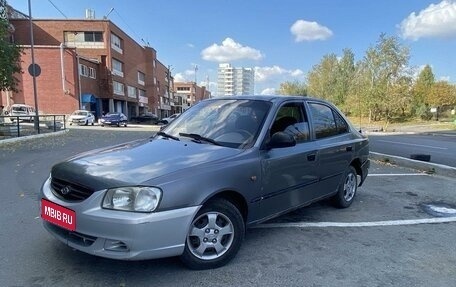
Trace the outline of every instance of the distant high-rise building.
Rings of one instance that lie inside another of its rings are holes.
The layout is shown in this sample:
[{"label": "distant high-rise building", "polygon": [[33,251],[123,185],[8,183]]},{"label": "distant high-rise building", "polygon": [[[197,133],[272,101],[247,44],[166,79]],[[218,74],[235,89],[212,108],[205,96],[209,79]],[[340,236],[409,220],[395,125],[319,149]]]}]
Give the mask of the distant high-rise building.
[{"label": "distant high-rise building", "polygon": [[251,68],[236,68],[227,63],[222,63],[224,64],[219,64],[218,71],[218,78],[217,82],[218,86],[217,93],[218,96],[236,95],[254,95],[254,70]]}]

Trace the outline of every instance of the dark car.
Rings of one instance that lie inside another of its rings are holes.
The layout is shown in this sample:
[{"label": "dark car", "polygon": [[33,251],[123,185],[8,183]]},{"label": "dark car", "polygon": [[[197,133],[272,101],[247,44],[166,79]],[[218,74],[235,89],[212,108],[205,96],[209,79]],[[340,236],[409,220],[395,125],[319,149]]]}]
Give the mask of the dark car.
[{"label": "dark car", "polygon": [[107,113],[106,115],[102,116],[102,118],[100,120],[100,124],[101,126],[108,125],[113,125],[118,126],[118,127],[122,125],[127,128],[127,124],[128,120],[127,116],[122,113]]},{"label": "dark car", "polygon": [[177,256],[191,269],[219,268],[233,258],[240,248],[247,226],[259,223],[329,197],[337,207],[345,208],[353,203],[358,187],[365,181],[369,166],[369,140],[359,133],[335,106],[325,101],[303,97],[265,96],[246,97],[222,97],[202,101],[181,115],[153,137],[83,154],[54,166],[40,193],[41,214],[45,228],[58,239],[75,249],[91,254],[114,259],[135,260]]},{"label": "dark car", "polygon": [[159,119],[157,115],[153,114],[141,114],[143,115],[135,116],[131,117],[130,121],[136,123],[141,124],[150,124],[155,125],[159,123]]}]

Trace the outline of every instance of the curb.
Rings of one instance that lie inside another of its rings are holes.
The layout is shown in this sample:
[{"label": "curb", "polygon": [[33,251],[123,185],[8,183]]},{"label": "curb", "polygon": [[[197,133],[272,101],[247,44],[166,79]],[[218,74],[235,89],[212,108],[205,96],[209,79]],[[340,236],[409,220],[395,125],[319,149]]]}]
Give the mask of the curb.
[{"label": "curb", "polygon": [[21,137],[17,137],[8,139],[0,140],[0,146],[9,144],[14,143],[22,142],[33,139],[42,138],[61,135],[66,133],[70,130],[66,129],[65,130],[42,134],[25,136]]},{"label": "curb", "polygon": [[440,164],[430,163],[406,158],[402,157],[385,154],[378,153],[374,152],[370,152],[369,157],[374,160],[385,162],[389,162],[393,164],[424,171],[430,173],[449,177],[456,178],[456,168]]}]

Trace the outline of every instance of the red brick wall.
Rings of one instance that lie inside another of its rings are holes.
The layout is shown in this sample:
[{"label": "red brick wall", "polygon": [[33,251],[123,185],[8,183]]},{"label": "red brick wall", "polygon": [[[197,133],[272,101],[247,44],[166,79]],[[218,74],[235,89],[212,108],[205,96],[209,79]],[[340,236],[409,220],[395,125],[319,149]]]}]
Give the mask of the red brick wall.
[{"label": "red brick wall", "polygon": [[[38,107],[40,113],[49,114],[68,114],[78,108],[79,102],[79,92],[77,84],[77,65],[74,51],[69,49],[64,49],[64,60],[65,88],[68,92],[63,92],[61,70],[60,51],[59,47],[42,47],[36,46],[34,50],[35,56],[35,63],[41,67],[41,74],[36,79],[36,84]],[[28,68],[31,63],[31,50],[25,47],[24,52],[21,58],[21,66],[24,73],[20,75],[22,79],[18,86],[19,92],[13,94],[13,98],[10,104],[19,103],[35,106],[33,83],[33,78],[28,72]]]}]

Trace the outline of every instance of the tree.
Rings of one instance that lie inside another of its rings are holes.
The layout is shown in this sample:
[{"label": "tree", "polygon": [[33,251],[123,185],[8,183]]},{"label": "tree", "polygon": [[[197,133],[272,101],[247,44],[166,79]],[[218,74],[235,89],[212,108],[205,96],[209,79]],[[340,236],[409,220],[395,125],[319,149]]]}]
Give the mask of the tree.
[{"label": "tree", "polygon": [[433,116],[429,111],[429,102],[427,99],[432,89],[435,82],[435,77],[430,66],[426,65],[419,74],[418,77],[413,86],[413,106],[412,108],[414,113],[424,119],[429,119]]},{"label": "tree", "polygon": [[337,77],[336,76],[338,64],[338,60],[335,54],[324,55],[319,64],[313,66],[312,70],[308,72],[307,79],[308,91],[310,95],[330,101],[336,104],[336,92],[335,94]]},{"label": "tree", "polygon": [[19,47],[13,43],[10,42],[9,39],[11,28],[10,24],[8,20],[6,0],[0,0],[0,91],[17,91],[17,85],[19,80],[14,75],[21,72],[20,62],[21,52]]},{"label": "tree", "polygon": [[335,84],[336,84],[334,92],[333,102],[340,107],[345,110],[345,104],[353,86],[353,79],[355,74],[354,53],[349,49],[343,49],[343,55],[338,62],[335,77],[336,77]]},{"label": "tree", "polygon": [[370,118],[376,120],[385,119],[385,124],[384,129],[386,129],[391,119],[399,114],[403,114],[410,102],[411,94],[411,76],[408,68],[409,54],[409,49],[401,45],[397,37],[388,37],[384,34],[381,34],[379,39],[374,47],[369,48],[363,60],[363,70],[367,75],[370,80],[370,86],[366,91],[368,105]]},{"label": "tree", "polygon": [[289,81],[282,83],[281,82],[280,87],[278,93],[282,95],[289,95],[306,96],[307,94],[307,86],[302,82],[296,81],[292,82]]},{"label": "tree", "polygon": [[432,87],[429,93],[426,98],[427,103],[431,106],[435,107],[454,106],[456,105],[456,89],[454,85],[452,85],[445,81],[437,81]]}]

